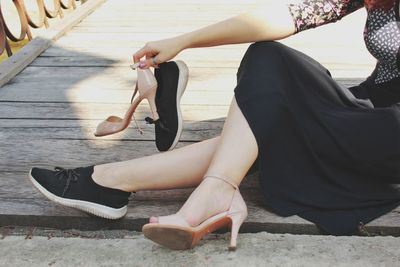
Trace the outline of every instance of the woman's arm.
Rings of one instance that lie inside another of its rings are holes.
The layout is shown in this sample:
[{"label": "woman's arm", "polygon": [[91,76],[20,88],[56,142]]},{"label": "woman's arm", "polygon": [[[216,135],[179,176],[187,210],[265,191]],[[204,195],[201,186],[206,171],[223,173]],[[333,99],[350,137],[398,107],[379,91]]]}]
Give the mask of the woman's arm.
[{"label": "woman's arm", "polygon": [[279,1],[270,2],[257,7],[252,11],[239,15],[229,19],[195,31],[183,35],[179,38],[182,38],[186,48],[205,47],[229,44],[247,43],[260,41],[275,40],[282,39],[291,35],[295,32],[295,28],[293,18],[290,13],[287,5]]},{"label": "woman's arm", "polygon": [[141,67],[145,67],[154,66],[154,59],[158,64],[169,60],[176,56],[179,52],[187,48],[204,47],[214,46],[228,44],[233,44],[282,39],[296,33],[340,20],[340,19],[364,6],[364,0],[303,0],[288,4],[280,2],[280,0],[269,0],[264,4],[257,6],[254,10],[198,30],[172,38],[148,43],[141,49],[134,54],[134,61],[138,62],[141,58],[146,57],[146,61],[142,63]]},{"label": "woman's arm", "polygon": [[252,11],[239,15],[218,23],[172,38],[148,43],[141,49],[134,54],[134,61],[138,63],[141,58],[146,57],[146,61],[142,63],[141,67],[145,67],[154,66],[153,57],[158,64],[170,60],[183,50],[187,48],[206,47],[230,44],[246,43],[260,41],[281,39],[292,35],[295,31],[295,27],[293,19],[287,5],[278,1],[267,1],[267,3],[258,6]]}]

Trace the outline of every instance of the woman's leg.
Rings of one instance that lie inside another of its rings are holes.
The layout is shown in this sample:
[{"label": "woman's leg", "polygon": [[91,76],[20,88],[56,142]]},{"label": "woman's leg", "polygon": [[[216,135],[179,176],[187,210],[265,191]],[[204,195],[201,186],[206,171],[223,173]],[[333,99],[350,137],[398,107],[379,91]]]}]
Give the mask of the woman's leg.
[{"label": "woman's leg", "polygon": [[[93,178],[96,182],[104,186],[128,191],[151,190],[169,189],[198,186],[210,166],[209,172],[214,172],[228,177],[238,184],[257,156],[257,144],[250,128],[234,98],[222,133],[223,137],[219,137],[160,154],[132,160],[95,166]],[[261,75],[257,75],[251,73],[259,68],[259,63],[266,60],[259,60],[265,45],[272,48],[278,45],[272,42],[251,45],[241,63],[238,80],[242,80],[241,76],[247,77],[243,83],[257,84],[257,86],[266,86],[262,82]],[[247,75],[243,75],[244,71],[248,71]],[[253,80],[258,77],[257,83]],[[217,152],[213,160],[214,153]]]},{"label": "woman's leg", "polygon": [[130,192],[145,190],[156,190],[181,188],[197,186],[201,181],[210,164],[212,158],[220,139],[221,138],[218,137],[190,145],[175,150],[126,161],[111,163],[95,166],[92,178],[100,185]]},{"label": "woman's leg", "polygon": [[[249,169],[257,158],[258,152],[258,147],[254,136],[246,120],[238,106],[235,99],[233,99],[217,148],[213,155],[212,160],[205,175],[216,175],[224,177],[239,185]],[[231,185],[223,181],[215,179],[205,179],[194,191],[178,213],[191,225],[195,226],[211,216],[228,209],[233,195],[234,189]],[[157,222],[158,218],[152,217],[149,222]],[[171,217],[172,222],[174,217]]]}]

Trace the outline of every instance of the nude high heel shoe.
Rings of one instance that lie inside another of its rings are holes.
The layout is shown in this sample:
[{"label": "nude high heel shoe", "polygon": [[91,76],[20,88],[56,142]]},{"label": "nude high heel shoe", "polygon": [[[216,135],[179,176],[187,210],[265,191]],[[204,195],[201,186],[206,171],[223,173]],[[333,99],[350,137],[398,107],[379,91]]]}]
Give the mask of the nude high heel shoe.
[{"label": "nude high heel shoe", "polygon": [[[192,248],[207,234],[224,227],[231,227],[231,234],[229,250],[235,250],[237,245],[237,238],[240,227],[247,216],[247,207],[240,193],[237,185],[226,179],[218,176],[210,175],[205,178],[210,178],[219,179],[228,183],[236,189],[233,195],[230,206],[228,210],[215,215],[204,221],[197,226],[190,226],[180,215],[175,215],[160,217],[158,223],[151,223],[144,225],[142,230],[145,237],[163,246],[176,250],[183,250]],[[167,217],[169,217],[168,221],[174,220],[174,223],[168,222],[165,222]]]},{"label": "nude high heel shoe", "polygon": [[[136,109],[140,102],[144,99],[148,100],[153,117],[154,120],[158,120],[159,118],[156,108],[155,99],[157,86],[157,82],[151,70],[147,69],[142,69],[138,67],[138,64],[135,64],[130,67],[137,70],[137,80],[135,89],[133,95],[131,99],[131,104],[129,108],[125,114],[124,119],[116,116],[110,116],[105,120],[98,125],[94,134],[96,137],[104,136],[116,133],[126,129],[133,118],[138,129],[141,134],[143,133],[136,120],[134,117],[134,113]],[[138,92],[139,93],[138,97],[134,98]]]}]

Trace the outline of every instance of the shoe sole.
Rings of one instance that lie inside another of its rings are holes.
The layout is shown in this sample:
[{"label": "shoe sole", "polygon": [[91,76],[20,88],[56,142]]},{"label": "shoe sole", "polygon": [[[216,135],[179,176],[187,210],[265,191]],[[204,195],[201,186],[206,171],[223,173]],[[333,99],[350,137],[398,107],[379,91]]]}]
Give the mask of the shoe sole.
[{"label": "shoe sole", "polygon": [[168,248],[174,250],[184,250],[191,249],[194,238],[194,233],[182,229],[171,227],[165,228],[167,227],[158,228],[160,227],[155,227],[149,226],[151,227],[144,227],[142,230],[145,237],[150,240],[160,245]]},{"label": "shoe sole", "polygon": [[185,250],[190,249],[197,245],[200,240],[206,235],[215,231],[223,227],[230,227],[231,223],[231,219],[227,217],[223,217],[211,224],[206,227],[197,230],[191,229],[187,227],[183,227],[171,225],[162,225],[155,223],[147,224],[143,226],[142,231],[145,237],[149,239],[158,244],[173,250]]},{"label": "shoe sole", "polygon": [[29,175],[30,180],[37,189],[45,196],[50,200],[58,204],[69,207],[77,209],[93,215],[107,219],[111,219],[113,220],[118,219],[124,216],[127,212],[127,206],[121,207],[123,208],[117,209],[111,208],[106,206],[94,203],[80,200],[69,199],[60,197],[50,192],[38,183],[33,177],[30,170]]},{"label": "shoe sole", "polygon": [[183,119],[180,104],[181,99],[183,95],[187,85],[189,72],[187,65],[182,61],[178,60],[174,62],[177,64],[179,71],[178,86],[177,90],[176,103],[177,107],[178,123],[178,127],[176,136],[172,144],[168,150],[168,151],[173,150],[179,141],[180,138],[182,133],[183,127]]}]

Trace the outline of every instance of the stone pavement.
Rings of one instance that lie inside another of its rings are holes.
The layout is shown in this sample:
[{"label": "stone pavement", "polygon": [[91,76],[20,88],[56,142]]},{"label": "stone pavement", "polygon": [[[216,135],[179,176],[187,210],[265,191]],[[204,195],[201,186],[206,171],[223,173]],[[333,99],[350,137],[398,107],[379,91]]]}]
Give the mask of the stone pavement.
[{"label": "stone pavement", "polygon": [[[122,234],[103,233],[96,235],[79,232],[70,232],[64,235],[81,237],[59,237],[64,234],[53,233],[36,235],[9,235],[0,240],[0,266],[108,266],[248,266],[363,266],[400,266],[400,238],[390,237],[340,237],[280,234],[269,234],[264,232],[255,234],[240,234],[239,246],[236,252],[227,251],[228,234],[219,235],[215,234],[208,237],[192,250],[186,251],[173,251],[165,249],[145,239],[142,234],[127,231]],[[108,239],[98,238],[102,236]]]}]

